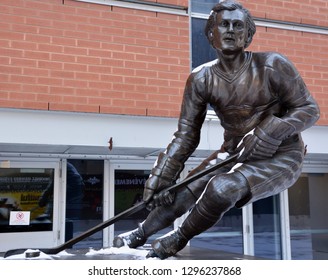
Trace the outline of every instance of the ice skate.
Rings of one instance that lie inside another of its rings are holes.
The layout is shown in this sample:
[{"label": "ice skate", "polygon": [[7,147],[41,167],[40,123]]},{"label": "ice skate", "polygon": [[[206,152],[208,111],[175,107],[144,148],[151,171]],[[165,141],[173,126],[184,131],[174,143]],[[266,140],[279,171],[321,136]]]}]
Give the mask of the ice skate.
[{"label": "ice skate", "polygon": [[152,257],[157,257],[161,259],[164,259],[174,255],[181,250],[186,246],[189,240],[185,237],[182,234],[179,229],[175,231],[173,231],[162,237],[153,241],[152,246],[152,250],[150,250],[147,256],[147,258]]},{"label": "ice skate", "polygon": [[132,231],[121,234],[115,237],[113,241],[113,247],[115,247],[119,248],[124,246],[128,246],[130,248],[136,248],[145,244],[147,240],[147,238],[144,233],[142,226],[142,224],[139,224],[138,228]]}]

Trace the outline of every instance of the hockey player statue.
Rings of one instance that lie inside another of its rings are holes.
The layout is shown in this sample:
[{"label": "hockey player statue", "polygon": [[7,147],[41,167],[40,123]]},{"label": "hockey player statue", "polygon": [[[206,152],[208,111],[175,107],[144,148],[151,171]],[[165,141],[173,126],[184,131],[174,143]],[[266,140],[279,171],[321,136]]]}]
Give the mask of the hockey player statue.
[{"label": "hockey player statue", "polygon": [[[192,71],[186,83],[177,130],[165,151],[159,155],[144,188],[143,200],[149,203],[153,208],[146,219],[134,231],[114,237],[114,246],[119,247],[126,244],[131,248],[135,248],[146,243],[148,237],[172,224],[176,218],[181,216],[191,209],[190,213],[179,228],[153,241],[149,256],[164,259],[174,255],[185,247],[190,239],[215,225],[227,211],[233,207],[241,207],[247,204],[279,193],[292,186],[300,176],[305,153],[305,149],[300,133],[313,125],[319,119],[319,108],[298,72],[290,61],[281,54],[273,52],[251,52],[244,50],[251,44],[256,28],[250,12],[237,2],[230,0],[225,0],[215,5],[207,21],[205,31],[209,42],[217,53],[217,59],[198,67]],[[184,168],[184,164],[199,145],[201,128],[206,116],[208,105],[212,107],[219,119],[224,130],[224,141],[219,150],[201,163],[192,173],[202,170],[215,159],[219,162],[220,154],[239,154],[236,162],[200,178],[174,194],[164,191],[175,182]]]}]

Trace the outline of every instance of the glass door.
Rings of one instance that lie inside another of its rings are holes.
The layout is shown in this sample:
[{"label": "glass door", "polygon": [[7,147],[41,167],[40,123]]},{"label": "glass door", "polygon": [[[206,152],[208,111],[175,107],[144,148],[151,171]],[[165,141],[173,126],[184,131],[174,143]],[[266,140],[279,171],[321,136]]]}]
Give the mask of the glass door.
[{"label": "glass door", "polygon": [[5,251],[11,249],[29,247],[50,247],[58,245],[61,239],[59,227],[60,222],[59,199],[62,194],[60,191],[59,171],[60,161],[22,161],[0,160],[0,234],[1,238],[0,251]]},{"label": "glass door", "polygon": [[[66,161],[66,200],[65,223],[65,241],[78,236],[91,228],[103,222],[103,207],[104,177],[104,160],[79,159],[71,159]],[[72,246],[74,249],[85,248],[103,248],[103,231],[99,231]]]},{"label": "glass door", "polygon": [[[109,209],[110,217],[112,217],[131,207],[142,200],[144,185],[149,175],[154,163],[154,159],[149,161],[137,161],[126,163],[110,163],[110,181],[109,202]],[[113,237],[121,233],[133,230],[137,227],[140,222],[144,221],[149,213],[148,210],[144,209],[137,213],[118,221],[109,228],[109,238],[107,242],[108,246],[112,246]],[[151,243],[156,238],[174,229],[174,225],[171,226],[155,234],[149,238],[147,243]]]}]

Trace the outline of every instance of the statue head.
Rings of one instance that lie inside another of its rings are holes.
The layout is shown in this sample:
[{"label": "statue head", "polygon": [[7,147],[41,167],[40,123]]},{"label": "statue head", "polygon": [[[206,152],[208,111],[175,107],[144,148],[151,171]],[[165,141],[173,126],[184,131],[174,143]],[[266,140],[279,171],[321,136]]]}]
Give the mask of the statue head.
[{"label": "statue head", "polygon": [[250,12],[239,3],[233,0],[221,0],[220,2],[213,7],[208,19],[207,22],[205,29],[205,34],[207,37],[211,45],[215,48],[213,44],[213,32],[215,28],[216,28],[218,24],[217,22],[217,18],[220,13],[224,11],[233,11],[238,10],[242,12],[245,16],[245,21],[247,36],[245,36],[245,41],[244,48],[246,48],[251,44],[253,37],[256,32],[256,27]]}]

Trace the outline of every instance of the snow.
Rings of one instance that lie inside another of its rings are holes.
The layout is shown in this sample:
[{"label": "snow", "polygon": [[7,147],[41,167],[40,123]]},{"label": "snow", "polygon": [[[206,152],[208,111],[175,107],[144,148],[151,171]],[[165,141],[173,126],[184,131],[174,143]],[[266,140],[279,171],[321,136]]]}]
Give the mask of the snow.
[{"label": "snow", "polygon": [[[44,253],[38,250],[30,249],[27,250],[21,254],[14,255],[6,257],[7,258],[0,258],[0,259],[11,260],[24,260],[22,259],[31,260],[49,260],[54,259],[51,256]],[[28,253],[29,252],[40,252],[40,255],[36,257],[26,257],[26,253]]]},{"label": "snow", "polygon": [[124,247],[116,248],[114,247],[97,250],[97,251],[91,248],[88,253],[85,254],[89,256],[92,255],[103,254],[108,254],[112,255],[119,254],[130,255],[143,258],[146,259],[146,255],[148,254],[148,250],[144,250],[132,249],[127,246],[122,246]]},{"label": "snow", "polygon": [[[133,249],[126,246],[118,248],[113,247],[96,250],[92,248],[89,248],[89,252],[85,253],[86,256],[101,255],[128,255],[136,258],[141,260],[144,259],[158,259],[156,258],[146,258],[147,254],[148,254],[149,250],[143,249]],[[9,256],[5,258],[0,256],[0,260],[52,260],[56,259],[60,260],[62,256],[65,258],[68,256],[74,256],[74,254],[69,253],[65,250],[55,255],[50,255],[46,254],[39,250],[29,249],[24,252],[20,254]],[[38,252],[41,254],[36,257],[26,257],[26,252]]]}]

